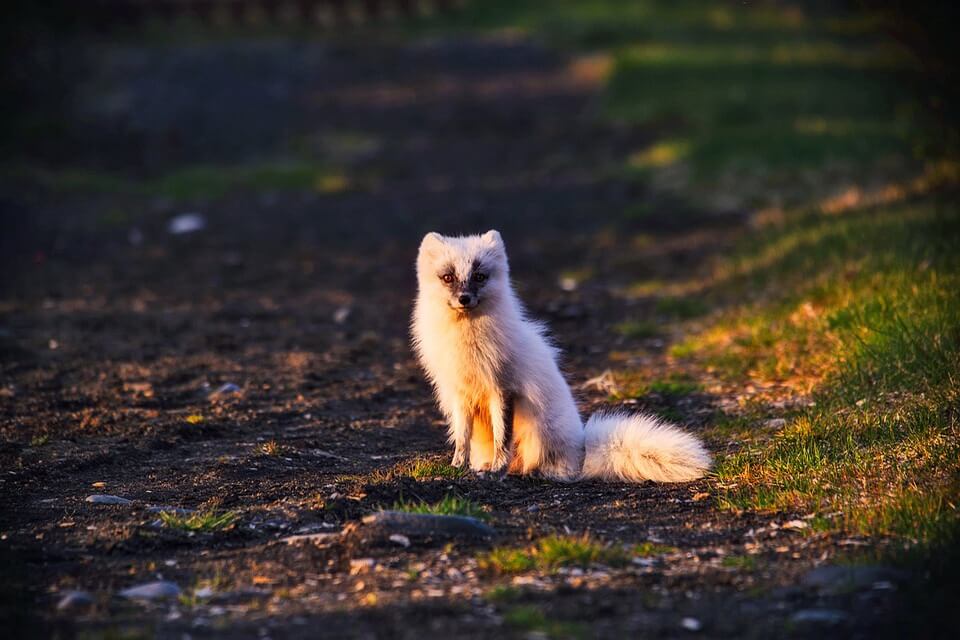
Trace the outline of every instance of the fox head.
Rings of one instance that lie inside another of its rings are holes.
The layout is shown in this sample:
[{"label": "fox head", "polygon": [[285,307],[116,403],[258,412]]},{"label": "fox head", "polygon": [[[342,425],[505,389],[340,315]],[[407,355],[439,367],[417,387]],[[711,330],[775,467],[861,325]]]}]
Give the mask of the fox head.
[{"label": "fox head", "polygon": [[418,285],[421,295],[439,300],[458,313],[467,314],[476,309],[496,303],[503,292],[508,290],[509,270],[504,244],[498,231],[491,230],[483,234],[457,237],[446,237],[436,233],[428,233],[421,242],[417,262]]}]

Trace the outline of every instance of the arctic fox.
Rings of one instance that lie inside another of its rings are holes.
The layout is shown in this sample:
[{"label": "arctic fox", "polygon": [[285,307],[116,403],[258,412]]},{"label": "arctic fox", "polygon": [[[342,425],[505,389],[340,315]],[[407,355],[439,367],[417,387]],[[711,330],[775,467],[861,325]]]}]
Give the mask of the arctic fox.
[{"label": "arctic fox", "polygon": [[650,415],[617,413],[595,414],[582,424],[572,393],[557,365],[558,353],[547,338],[545,326],[528,318],[509,281],[509,269],[504,243],[495,229],[481,235],[449,237],[428,233],[420,245],[417,263],[418,293],[412,320],[413,346],[434,388],[439,405],[449,424],[449,438],[454,447],[452,465],[484,471],[542,475],[562,482],[592,477],[604,480],[678,482],[702,477],[712,462],[698,438]]}]

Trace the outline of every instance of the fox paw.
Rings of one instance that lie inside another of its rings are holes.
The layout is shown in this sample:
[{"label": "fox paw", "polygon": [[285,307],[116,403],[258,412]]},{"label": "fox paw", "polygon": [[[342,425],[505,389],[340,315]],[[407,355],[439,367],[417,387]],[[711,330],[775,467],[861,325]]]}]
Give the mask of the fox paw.
[{"label": "fox paw", "polygon": [[464,468],[467,464],[467,460],[465,452],[459,450],[455,451],[455,452],[451,461],[451,466],[458,468]]}]

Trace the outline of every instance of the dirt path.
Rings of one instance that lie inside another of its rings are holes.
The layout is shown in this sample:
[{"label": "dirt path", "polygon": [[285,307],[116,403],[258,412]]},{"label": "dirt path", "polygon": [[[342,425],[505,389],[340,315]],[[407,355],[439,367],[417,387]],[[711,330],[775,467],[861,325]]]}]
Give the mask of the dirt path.
[{"label": "dirt path", "polygon": [[[3,188],[8,269],[0,325],[0,487],[4,614],[27,636],[137,637],[387,637],[527,635],[622,637],[627,634],[741,636],[871,633],[881,628],[892,588],[825,589],[801,577],[838,552],[837,542],[783,528],[784,517],[763,520],[716,509],[708,481],[684,485],[555,484],[525,479],[414,479],[389,470],[418,456],[447,460],[442,424],[407,345],[407,321],[414,289],[413,260],[419,238],[428,230],[454,233],[499,228],[507,241],[516,281],[534,316],[548,321],[566,354],[570,380],[577,385],[612,366],[614,351],[632,350],[632,366],[667,375],[662,339],[622,339],[612,327],[650,310],[616,292],[640,279],[685,277],[701,269],[739,227],[739,219],[683,210],[626,180],[615,169],[654,133],[599,124],[590,67],[560,58],[533,44],[507,39],[412,45],[209,44],[169,50],[150,46],[90,50],[79,103],[76,158],[86,166],[149,178],[190,164],[272,160],[306,149],[346,178],[315,191],[245,187],[216,198],[179,201],[160,194],[87,194]],[[546,533],[585,533],[618,544],[654,542],[674,549],[619,569],[495,576],[477,567],[478,545],[337,550],[281,541],[296,533],[328,532],[401,499],[437,500],[453,492],[487,507],[501,544],[517,546]],[[240,515],[231,531],[189,536],[158,527],[145,505],[214,506]],[[143,606],[122,603],[118,590],[162,576],[188,590],[212,583],[217,597]],[[676,401],[650,396],[641,403],[676,415],[695,428],[711,421],[720,399],[703,394]],[[97,602],[88,612],[56,612],[57,601],[69,589],[87,590]],[[188,211],[205,216],[204,230],[180,236],[166,232],[169,219]],[[661,210],[654,222],[635,223],[622,213],[638,201]],[[83,502],[93,492],[135,499],[133,506],[104,506]],[[603,391],[583,390],[583,410],[607,404]],[[567,292],[557,282],[570,271],[591,276]],[[240,390],[211,398],[211,392],[229,383]]]}]

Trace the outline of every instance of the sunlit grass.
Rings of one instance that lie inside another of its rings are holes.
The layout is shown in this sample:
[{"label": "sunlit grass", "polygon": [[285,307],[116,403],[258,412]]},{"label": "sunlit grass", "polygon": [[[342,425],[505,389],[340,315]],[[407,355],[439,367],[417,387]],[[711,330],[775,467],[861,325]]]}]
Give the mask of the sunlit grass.
[{"label": "sunlit grass", "polygon": [[445,461],[434,458],[417,457],[411,460],[401,462],[387,469],[375,471],[371,476],[372,481],[378,483],[390,482],[399,477],[409,477],[419,480],[442,479],[459,479],[465,477],[467,472],[464,468],[456,467]]},{"label": "sunlit grass", "polygon": [[392,510],[413,513],[441,515],[452,515],[465,516],[487,521],[490,516],[479,504],[465,498],[447,494],[440,502],[432,503],[421,501],[413,502],[402,500],[394,504],[391,508]]},{"label": "sunlit grass", "polygon": [[799,413],[775,436],[718,460],[716,472],[721,488],[720,505],[727,508],[838,514],[823,526],[920,542],[943,541],[960,522],[956,499],[960,469],[960,423],[955,409],[960,398],[960,261],[954,247],[960,246],[960,213],[955,206],[927,199],[891,207],[848,211],[843,217],[800,216],[750,242],[718,268],[729,276],[719,279],[728,297],[752,288],[746,304],[731,308],[706,329],[674,349],[674,354],[707,363],[730,381],[745,379],[785,385],[814,397],[816,405]]},{"label": "sunlit grass", "polygon": [[234,512],[230,511],[217,513],[214,509],[187,514],[179,514],[173,511],[164,511],[159,513],[159,518],[164,525],[171,528],[193,533],[209,533],[223,531],[232,528],[239,516]]},{"label": "sunlit grass", "polygon": [[[605,544],[587,535],[579,536],[566,536],[555,535],[542,538],[530,547],[524,548],[498,547],[480,556],[479,561],[482,568],[498,573],[520,573],[536,569],[552,571],[562,567],[573,567],[588,568],[593,565],[620,566],[628,564],[633,556],[627,550],[620,546]],[[649,555],[651,549],[641,548],[638,555]]]}]

